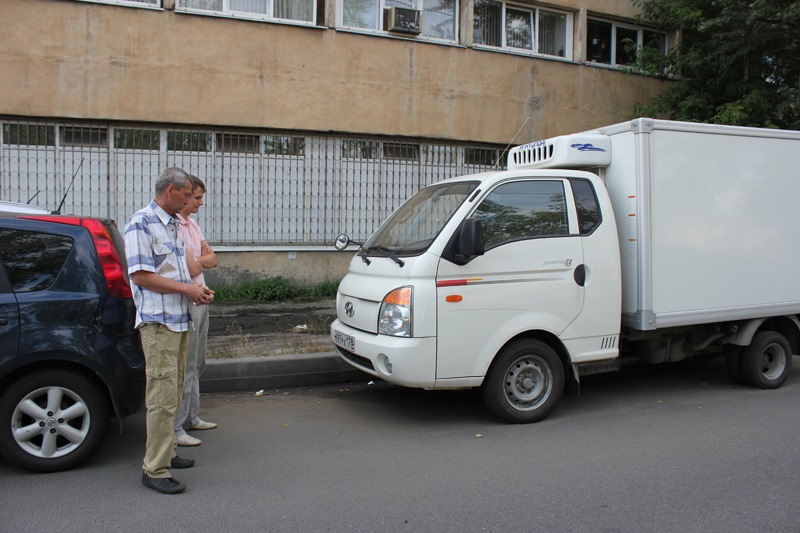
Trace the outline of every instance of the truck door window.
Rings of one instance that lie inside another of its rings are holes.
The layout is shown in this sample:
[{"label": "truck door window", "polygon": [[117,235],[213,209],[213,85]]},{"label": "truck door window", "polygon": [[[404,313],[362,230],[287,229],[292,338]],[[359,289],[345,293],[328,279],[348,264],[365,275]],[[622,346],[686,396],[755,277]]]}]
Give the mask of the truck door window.
[{"label": "truck door window", "polygon": [[569,231],[564,187],[562,181],[542,181],[537,180],[507,183],[499,186],[488,195],[472,216],[482,221],[485,249],[490,249],[504,243],[529,238],[568,235]]},{"label": "truck door window", "polygon": [[576,205],[577,211],[580,234],[585,235],[591,234],[600,223],[602,219],[594,189],[588,180],[580,179],[571,179],[570,181]]}]

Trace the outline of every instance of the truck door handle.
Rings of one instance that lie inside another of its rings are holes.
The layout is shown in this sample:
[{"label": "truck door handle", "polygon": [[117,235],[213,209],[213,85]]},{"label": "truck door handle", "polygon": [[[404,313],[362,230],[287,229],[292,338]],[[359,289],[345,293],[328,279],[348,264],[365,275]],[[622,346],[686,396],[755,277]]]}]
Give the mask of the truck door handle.
[{"label": "truck door handle", "polygon": [[585,270],[585,265],[581,264],[575,268],[574,273],[574,277],[575,281],[579,286],[583,287],[585,283],[585,277],[586,279]]}]

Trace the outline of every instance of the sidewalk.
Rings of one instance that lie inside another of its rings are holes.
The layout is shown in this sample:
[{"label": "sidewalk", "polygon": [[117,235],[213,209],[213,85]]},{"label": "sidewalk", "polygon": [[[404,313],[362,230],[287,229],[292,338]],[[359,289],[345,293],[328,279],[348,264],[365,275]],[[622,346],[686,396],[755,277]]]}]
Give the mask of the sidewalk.
[{"label": "sidewalk", "polygon": [[[344,362],[335,351],[332,342],[329,351],[318,353],[272,355],[222,359],[208,359],[199,385],[203,392],[240,391],[330,383],[363,379],[368,380],[373,378]],[[263,318],[261,328],[265,322],[301,323],[311,313],[335,315],[335,302],[331,301],[319,302],[243,304],[213,304],[210,309],[210,321],[222,325],[225,320],[237,320],[244,323],[246,318]],[[209,339],[215,334],[213,327]]]}]

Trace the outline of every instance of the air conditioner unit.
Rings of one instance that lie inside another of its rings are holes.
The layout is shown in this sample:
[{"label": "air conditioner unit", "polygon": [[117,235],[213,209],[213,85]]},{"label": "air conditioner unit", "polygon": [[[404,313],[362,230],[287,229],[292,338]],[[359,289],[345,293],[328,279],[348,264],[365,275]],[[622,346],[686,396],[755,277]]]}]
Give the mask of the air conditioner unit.
[{"label": "air conditioner unit", "polygon": [[394,32],[412,34],[421,34],[421,13],[419,10],[396,7],[392,7],[389,9],[385,10],[385,29],[390,32]]}]

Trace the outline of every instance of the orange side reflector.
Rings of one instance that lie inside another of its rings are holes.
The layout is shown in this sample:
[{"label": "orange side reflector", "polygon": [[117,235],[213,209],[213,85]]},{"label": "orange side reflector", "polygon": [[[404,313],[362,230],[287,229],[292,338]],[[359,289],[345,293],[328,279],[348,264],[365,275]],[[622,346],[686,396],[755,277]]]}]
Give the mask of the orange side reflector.
[{"label": "orange side reflector", "polygon": [[455,303],[459,302],[463,300],[463,297],[460,295],[449,295],[445,298],[447,302]]}]

